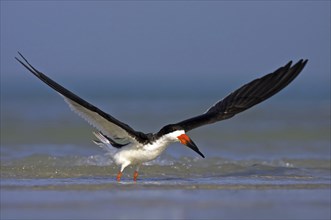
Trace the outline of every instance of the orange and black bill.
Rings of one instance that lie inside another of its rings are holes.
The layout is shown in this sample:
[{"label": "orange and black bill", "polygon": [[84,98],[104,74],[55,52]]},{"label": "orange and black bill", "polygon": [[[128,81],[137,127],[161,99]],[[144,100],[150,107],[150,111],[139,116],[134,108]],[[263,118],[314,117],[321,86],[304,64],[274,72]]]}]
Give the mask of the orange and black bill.
[{"label": "orange and black bill", "polygon": [[205,157],[200,151],[196,145],[191,139],[188,135],[184,134],[181,135],[177,137],[183,145],[185,145],[197,153],[202,157],[205,158]]}]

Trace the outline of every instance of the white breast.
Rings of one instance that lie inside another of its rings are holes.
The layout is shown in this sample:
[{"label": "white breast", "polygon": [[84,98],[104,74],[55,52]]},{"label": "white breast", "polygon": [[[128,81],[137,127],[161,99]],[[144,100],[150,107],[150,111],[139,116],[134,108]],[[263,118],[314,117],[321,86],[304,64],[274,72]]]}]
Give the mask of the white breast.
[{"label": "white breast", "polygon": [[146,162],[153,160],[159,156],[166,149],[169,144],[175,142],[179,141],[177,137],[182,134],[186,132],[183,131],[175,131],[173,132],[165,135],[161,137],[157,140],[153,142],[146,145],[129,145],[122,148],[117,152],[114,156],[115,163],[119,165],[128,163],[131,164],[138,164]]}]

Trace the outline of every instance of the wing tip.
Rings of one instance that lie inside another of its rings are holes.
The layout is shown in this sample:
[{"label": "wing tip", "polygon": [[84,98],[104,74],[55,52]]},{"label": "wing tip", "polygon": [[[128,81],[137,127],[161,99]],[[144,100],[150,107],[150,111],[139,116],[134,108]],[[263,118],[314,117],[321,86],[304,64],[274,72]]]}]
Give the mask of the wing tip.
[{"label": "wing tip", "polygon": [[300,65],[305,66],[309,60],[310,59],[301,59],[294,65]]},{"label": "wing tip", "polygon": [[309,59],[300,59],[300,60],[293,65],[292,66],[293,61],[291,59],[285,66],[284,64],[283,68],[290,67],[292,68],[293,67],[297,65],[305,67],[304,66],[308,63]]},{"label": "wing tip", "polygon": [[[18,51],[17,52],[22,59],[27,63],[29,64],[26,58]],[[22,63],[22,62],[19,58],[15,56],[15,59]]]},{"label": "wing tip", "polygon": [[33,74],[39,78],[41,78],[43,74],[31,65],[25,57],[18,51],[17,52],[19,55],[23,60],[23,61],[18,58],[19,57],[13,57],[20,63]]},{"label": "wing tip", "polygon": [[305,59],[303,60],[302,58],[302,65],[304,66],[308,63],[309,59]]}]

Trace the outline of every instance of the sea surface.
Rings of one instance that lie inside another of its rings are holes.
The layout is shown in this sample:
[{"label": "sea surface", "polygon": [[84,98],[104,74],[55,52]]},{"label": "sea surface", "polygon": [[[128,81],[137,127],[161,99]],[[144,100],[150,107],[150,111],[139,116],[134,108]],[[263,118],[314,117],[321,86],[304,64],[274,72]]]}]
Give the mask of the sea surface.
[{"label": "sea surface", "polygon": [[[188,148],[179,144],[171,144],[164,154],[154,161],[149,162],[140,168],[140,174],[136,184],[132,179],[134,167],[125,169],[121,183],[115,181],[118,168],[104,150],[92,143],[94,128],[69,110],[61,98],[54,95],[47,98],[23,99],[7,99],[1,103],[1,195],[1,219],[221,219],[330,219],[331,178],[330,151],[330,101],[313,101],[269,100],[228,120],[193,130],[189,134],[207,158],[204,159]],[[186,99],[126,99],[110,100],[103,98],[93,99],[92,103],[138,130],[146,132],[157,132],[163,125],[176,122],[204,112],[217,100],[210,100],[199,97]]]}]

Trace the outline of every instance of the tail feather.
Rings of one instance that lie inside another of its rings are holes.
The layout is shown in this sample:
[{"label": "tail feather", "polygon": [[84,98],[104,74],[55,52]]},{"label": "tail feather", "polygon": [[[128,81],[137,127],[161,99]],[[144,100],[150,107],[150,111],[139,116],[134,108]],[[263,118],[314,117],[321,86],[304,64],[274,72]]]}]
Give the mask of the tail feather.
[{"label": "tail feather", "polygon": [[104,136],[103,136],[101,132],[93,132],[93,133],[98,140],[92,140],[94,143],[103,149],[107,151],[113,151],[114,149],[109,140]]}]

